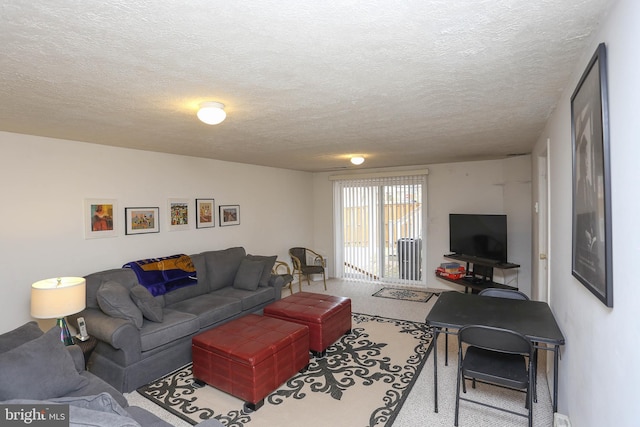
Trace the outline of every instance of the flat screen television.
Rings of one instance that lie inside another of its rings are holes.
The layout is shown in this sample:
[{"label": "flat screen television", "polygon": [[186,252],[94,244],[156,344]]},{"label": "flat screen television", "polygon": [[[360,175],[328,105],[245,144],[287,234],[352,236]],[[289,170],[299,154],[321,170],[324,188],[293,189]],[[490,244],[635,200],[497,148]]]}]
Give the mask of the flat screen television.
[{"label": "flat screen television", "polygon": [[507,220],[506,215],[484,214],[449,214],[450,241],[450,251],[457,255],[480,258],[501,263],[507,263]]}]

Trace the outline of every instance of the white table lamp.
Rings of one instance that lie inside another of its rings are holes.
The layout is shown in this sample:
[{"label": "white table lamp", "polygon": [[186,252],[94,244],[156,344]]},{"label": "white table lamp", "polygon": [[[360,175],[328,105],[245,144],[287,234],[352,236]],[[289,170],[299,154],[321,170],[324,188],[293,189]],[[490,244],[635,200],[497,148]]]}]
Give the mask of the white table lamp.
[{"label": "white table lamp", "polygon": [[73,341],[66,322],[65,317],[66,316],[80,312],[86,307],[86,282],[84,278],[80,277],[62,277],[42,280],[32,284],[31,293],[31,314],[34,318],[43,319],[57,319],[57,324],[61,329],[61,341],[66,345],[72,345]]}]

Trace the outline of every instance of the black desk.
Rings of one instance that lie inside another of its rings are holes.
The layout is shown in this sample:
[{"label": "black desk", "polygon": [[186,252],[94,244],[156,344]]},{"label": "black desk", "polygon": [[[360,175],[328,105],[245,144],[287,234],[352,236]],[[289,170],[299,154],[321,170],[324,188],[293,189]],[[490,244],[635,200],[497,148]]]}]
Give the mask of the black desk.
[{"label": "black desk", "polygon": [[564,337],[547,303],[535,301],[518,300],[490,297],[482,297],[477,295],[454,292],[443,292],[439,297],[426,318],[426,324],[434,329],[434,376],[435,412],[438,412],[437,391],[437,337],[444,327],[447,333],[457,334],[457,330],[466,325],[475,324],[506,328],[518,331],[532,340],[537,348],[554,352],[553,412],[557,412],[559,346],[565,343]]}]

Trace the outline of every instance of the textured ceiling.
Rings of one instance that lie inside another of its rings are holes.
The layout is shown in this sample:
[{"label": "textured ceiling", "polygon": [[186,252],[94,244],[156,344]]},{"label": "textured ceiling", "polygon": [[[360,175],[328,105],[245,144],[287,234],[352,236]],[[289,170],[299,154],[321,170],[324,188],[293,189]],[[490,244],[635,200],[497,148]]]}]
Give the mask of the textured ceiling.
[{"label": "textured ceiling", "polygon": [[[367,160],[360,168],[400,166],[495,158],[530,152],[594,31],[613,0],[344,0],[170,1],[0,0],[0,130],[140,149],[299,170],[320,171],[354,168],[346,160],[350,154],[362,154]],[[195,118],[198,103],[209,100],[225,103],[228,119],[218,126],[204,125]]]}]

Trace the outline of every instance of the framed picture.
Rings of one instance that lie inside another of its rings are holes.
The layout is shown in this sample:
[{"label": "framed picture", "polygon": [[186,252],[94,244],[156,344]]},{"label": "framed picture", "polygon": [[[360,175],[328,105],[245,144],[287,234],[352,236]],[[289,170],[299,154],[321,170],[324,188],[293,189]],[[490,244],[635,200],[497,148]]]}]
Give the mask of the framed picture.
[{"label": "framed picture", "polygon": [[608,101],[605,43],[601,43],[592,57],[571,98],[573,173],[572,232],[572,273],[584,286],[609,307],[613,306],[611,223],[610,172]]},{"label": "framed picture", "polygon": [[219,208],[219,216],[220,226],[240,225],[240,205],[220,205]]},{"label": "framed picture", "polygon": [[101,238],[108,237],[113,237],[117,236],[117,204],[115,199],[84,199],[84,206],[85,239]]},{"label": "framed picture", "polygon": [[127,235],[140,234],[155,233],[159,232],[159,207],[127,207],[125,210],[125,220],[126,224],[125,233]]},{"label": "framed picture", "polygon": [[214,216],[215,208],[215,202],[213,198],[211,199],[196,199],[196,228],[208,228],[215,227],[215,220]]},{"label": "framed picture", "polygon": [[189,203],[187,199],[168,199],[169,230],[172,231],[189,229]]}]

